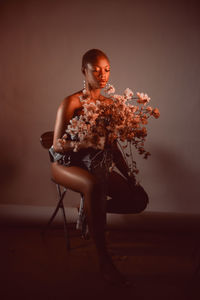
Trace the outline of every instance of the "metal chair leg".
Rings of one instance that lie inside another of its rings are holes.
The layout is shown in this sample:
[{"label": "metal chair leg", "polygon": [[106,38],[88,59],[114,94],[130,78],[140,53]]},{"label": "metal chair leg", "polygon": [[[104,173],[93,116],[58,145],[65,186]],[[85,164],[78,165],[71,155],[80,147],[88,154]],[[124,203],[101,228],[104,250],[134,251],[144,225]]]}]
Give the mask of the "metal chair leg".
[{"label": "metal chair leg", "polygon": [[67,224],[67,220],[65,212],[65,209],[63,204],[63,200],[67,190],[65,187],[61,193],[61,190],[60,185],[56,183],[57,193],[58,191],[59,200],[55,210],[52,215],[49,221],[46,226],[46,229],[50,226],[56,216],[60,207],[61,211],[62,209],[62,213],[64,221],[64,229],[67,245],[67,249],[70,250],[70,245],[69,232]]},{"label": "metal chair leg", "polygon": [[66,240],[67,245],[67,249],[69,250],[71,249],[70,244],[70,239],[69,232],[67,224],[66,214],[65,213],[65,209],[62,201],[61,207],[63,215],[64,223],[64,229]]},{"label": "metal chair leg", "polygon": [[64,191],[61,193],[60,187],[56,184],[57,189],[59,196],[59,201],[54,212],[53,213],[48,223],[47,222],[47,226],[48,228],[53,221],[58,211],[62,204],[64,196],[65,196],[66,190],[65,188]]},{"label": "metal chair leg", "polygon": [[65,187],[61,193],[61,189],[59,184],[56,184],[57,189],[59,196],[60,202],[59,200],[60,204],[59,207],[61,208],[63,216],[64,224],[64,230],[67,244],[66,245],[68,250],[70,250],[70,241],[69,232],[67,224],[67,220],[65,212],[65,209],[63,203],[63,199],[65,195],[67,189]]}]

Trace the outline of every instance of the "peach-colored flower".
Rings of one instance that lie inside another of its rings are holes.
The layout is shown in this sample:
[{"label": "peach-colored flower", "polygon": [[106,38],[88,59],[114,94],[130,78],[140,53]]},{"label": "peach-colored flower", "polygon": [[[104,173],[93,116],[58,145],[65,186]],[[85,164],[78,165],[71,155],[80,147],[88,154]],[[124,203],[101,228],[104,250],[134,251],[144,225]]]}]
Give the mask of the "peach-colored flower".
[{"label": "peach-colored flower", "polygon": [[138,96],[137,102],[142,104],[146,105],[146,102],[147,104],[150,100],[150,96],[149,98],[148,95],[145,93],[146,94],[137,92],[137,96]]},{"label": "peach-colored flower", "polygon": [[[137,93],[137,98],[133,98],[133,93],[129,88],[125,89],[123,96],[115,94],[109,97],[109,101],[101,101],[97,100],[94,104],[88,97],[81,98],[84,113],[78,117],[73,118],[68,125],[66,132],[71,135],[71,137],[74,141],[74,151],[78,151],[78,147],[82,142],[86,142],[98,149],[104,149],[105,145],[105,140],[111,144],[115,141],[119,140],[126,144],[121,149],[129,149],[128,145],[135,146],[139,154],[143,155],[145,159],[151,154],[145,150],[144,144],[147,134],[147,130],[145,126],[148,122],[148,118],[153,116],[157,119],[160,115],[158,108],[154,109],[148,105],[150,98],[146,93]],[[130,167],[133,173],[137,173],[138,171],[134,162],[131,154],[128,155],[131,157],[132,163]],[[114,93],[114,87],[110,85],[107,88],[109,94]]]},{"label": "peach-colored flower", "polygon": [[110,85],[112,84],[107,84],[106,88],[105,86],[105,92],[106,90],[107,94],[110,94],[115,93],[115,89],[114,86]]},{"label": "peach-colored flower", "polygon": [[133,93],[131,89],[127,88],[124,90],[124,95],[128,101],[130,99],[133,97]]},{"label": "peach-colored flower", "polygon": [[152,114],[156,119],[159,118],[160,114],[159,110],[157,109],[159,108],[156,108],[152,110]]},{"label": "peach-colored flower", "polygon": [[147,107],[146,108],[147,112],[152,112],[153,108],[149,106]]},{"label": "peach-colored flower", "polygon": [[141,118],[141,120],[142,124],[146,125],[147,123],[148,125],[147,116],[144,114]]},{"label": "peach-colored flower", "polygon": [[135,123],[139,123],[140,121],[140,117],[139,116],[135,116],[134,118],[133,116],[133,120]]}]

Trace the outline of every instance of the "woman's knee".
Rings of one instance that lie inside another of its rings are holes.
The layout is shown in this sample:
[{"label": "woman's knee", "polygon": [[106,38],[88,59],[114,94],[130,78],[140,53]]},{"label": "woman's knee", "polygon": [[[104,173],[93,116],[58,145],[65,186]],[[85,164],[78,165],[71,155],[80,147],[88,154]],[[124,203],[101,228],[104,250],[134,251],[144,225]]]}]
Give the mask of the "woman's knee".
[{"label": "woman's knee", "polygon": [[52,166],[51,171],[52,179],[56,182],[74,191],[79,192],[83,194],[86,194],[98,189],[98,183],[95,177],[89,172],[79,167],[72,166],[68,167],[66,167],[57,163],[53,163]]},{"label": "woman's knee", "polygon": [[149,202],[149,198],[148,195],[142,186],[138,186],[137,188],[137,192],[135,194],[135,198],[134,196],[135,200],[136,208],[136,213],[139,213],[145,210]]},{"label": "woman's knee", "polygon": [[89,194],[91,195],[95,194],[97,196],[101,193],[102,189],[102,186],[100,182],[96,177],[92,176],[93,177],[89,177],[85,178],[84,183],[84,189],[83,193],[85,194]]}]

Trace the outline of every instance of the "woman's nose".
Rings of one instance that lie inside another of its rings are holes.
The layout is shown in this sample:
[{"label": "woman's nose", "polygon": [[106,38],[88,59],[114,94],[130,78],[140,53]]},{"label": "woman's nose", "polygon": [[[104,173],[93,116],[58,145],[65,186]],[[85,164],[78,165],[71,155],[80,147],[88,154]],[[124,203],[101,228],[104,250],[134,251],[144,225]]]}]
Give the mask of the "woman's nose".
[{"label": "woman's nose", "polygon": [[105,72],[102,70],[99,75],[101,79],[102,78],[105,77]]}]

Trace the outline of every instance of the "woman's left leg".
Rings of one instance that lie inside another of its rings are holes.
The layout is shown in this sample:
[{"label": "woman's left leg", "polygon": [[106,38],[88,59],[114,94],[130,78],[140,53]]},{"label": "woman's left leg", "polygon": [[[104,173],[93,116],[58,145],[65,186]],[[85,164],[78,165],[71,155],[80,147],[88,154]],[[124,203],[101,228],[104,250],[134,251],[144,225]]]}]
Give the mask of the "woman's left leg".
[{"label": "woman's left leg", "polygon": [[109,172],[108,182],[107,186],[108,196],[112,198],[112,199],[107,201],[107,212],[112,213],[139,213],[143,211],[146,207],[149,201],[148,195],[145,191],[142,186],[138,185],[134,185],[134,183],[131,184],[130,182],[118,173],[114,171],[110,173]]}]

